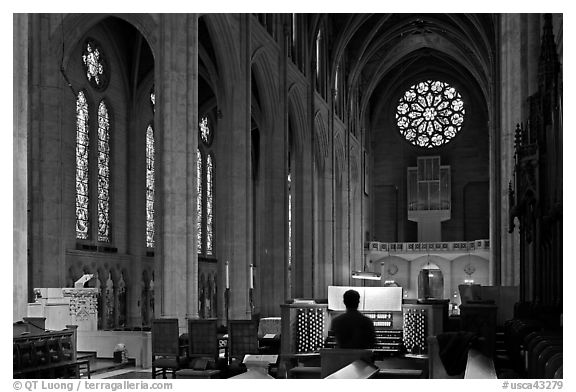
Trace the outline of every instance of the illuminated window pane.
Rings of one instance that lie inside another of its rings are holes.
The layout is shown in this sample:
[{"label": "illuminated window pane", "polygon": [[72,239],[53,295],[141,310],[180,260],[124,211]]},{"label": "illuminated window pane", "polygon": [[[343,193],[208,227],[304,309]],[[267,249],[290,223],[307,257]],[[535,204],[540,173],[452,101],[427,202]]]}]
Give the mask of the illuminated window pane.
[{"label": "illuminated window pane", "polygon": [[213,252],[212,246],[213,242],[213,159],[212,154],[207,155],[206,176],[206,253],[211,256]]},{"label": "illuminated window pane", "polygon": [[107,84],[107,71],[104,56],[102,51],[94,41],[90,40],[86,42],[82,56],[82,59],[88,81],[95,87],[102,90]]},{"label": "illuminated window pane", "polygon": [[155,244],[154,239],[154,206],[155,184],[154,180],[155,166],[154,133],[152,126],[149,124],[146,132],[146,243],[148,248],[153,248]]},{"label": "illuminated window pane", "polygon": [[397,125],[400,132],[406,140],[417,146],[431,148],[443,145],[451,141],[461,129],[464,119],[465,110],[463,101],[459,92],[453,87],[444,82],[428,80],[416,84],[410,87],[399,101],[396,114]]},{"label": "illuminated window pane", "polygon": [[321,36],[322,31],[320,30],[319,29],[316,39],[316,79],[319,80],[320,78],[320,72],[321,52],[321,40],[322,34]]},{"label": "illuminated window pane", "polygon": [[198,253],[202,253],[202,212],[203,208],[202,187],[202,169],[203,161],[201,152],[197,149],[197,239]]},{"label": "illuminated window pane", "polygon": [[288,186],[288,263],[289,267],[291,266],[292,254],[292,194],[291,190],[292,184],[290,171],[287,178]]},{"label": "illuminated window pane", "polygon": [[110,242],[110,222],[109,218],[110,190],[110,127],[108,110],[106,104],[102,101],[98,108],[98,241],[105,242]]},{"label": "illuminated window pane", "polygon": [[155,113],[155,93],[153,88],[150,94],[150,98],[153,110]]},{"label": "illuminated window pane", "polygon": [[81,239],[87,239],[89,226],[89,194],[88,169],[89,161],[88,157],[89,153],[88,112],[88,105],[84,94],[81,90],[78,94],[76,105],[76,238]]},{"label": "illuminated window pane", "polygon": [[208,120],[209,119],[205,116],[203,117],[202,117],[199,123],[200,135],[201,139],[204,144],[208,145],[211,143],[212,137],[212,132],[209,125]]},{"label": "illuminated window pane", "polygon": [[337,102],[338,102],[338,92],[340,85],[340,80],[339,82],[340,76],[340,66],[337,66],[336,71],[333,89],[334,91],[334,101]]},{"label": "illuminated window pane", "polygon": [[197,228],[198,248],[198,253],[210,256],[214,254],[213,246],[214,242],[213,233],[213,191],[214,169],[214,158],[209,148],[214,136],[207,116],[202,116],[198,124],[199,139],[199,143],[197,163],[198,191],[197,208],[198,224]]}]

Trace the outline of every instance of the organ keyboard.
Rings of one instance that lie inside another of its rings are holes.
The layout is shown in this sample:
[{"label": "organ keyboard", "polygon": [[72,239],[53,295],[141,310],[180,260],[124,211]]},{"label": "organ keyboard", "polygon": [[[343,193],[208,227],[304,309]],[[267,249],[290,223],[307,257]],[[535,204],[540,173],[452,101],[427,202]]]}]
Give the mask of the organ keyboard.
[{"label": "organ keyboard", "polygon": [[[308,355],[317,354],[321,348],[336,348],[336,343],[334,337],[329,330],[332,319],[345,311],[341,298],[344,291],[351,288],[361,292],[361,304],[358,309],[366,316],[372,319],[375,327],[376,337],[375,353],[381,357],[397,355],[404,353],[415,354],[426,354],[427,349],[426,338],[443,332],[444,325],[444,318],[448,316],[447,301],[433,301],[423,302],[414,300],[403,303],[401,296],[390,292],[389,289],[399,289],[401,294],[401,288],[376,288],[372,287],[365,291],[360,287],[338,287],[336,294],[332,293],[332,298],[339,301],[335,305],[331,304],[330,293],[328,304],[324,301],[315,301],[297,302],[281,305],[282,315],[281,354],[289,356],[294,355]],[[368,296],[375,296],[384,297],[391,294],[394,300],[368,298]],[[370,308],[362,307],[366,303],[370,304]]]}]

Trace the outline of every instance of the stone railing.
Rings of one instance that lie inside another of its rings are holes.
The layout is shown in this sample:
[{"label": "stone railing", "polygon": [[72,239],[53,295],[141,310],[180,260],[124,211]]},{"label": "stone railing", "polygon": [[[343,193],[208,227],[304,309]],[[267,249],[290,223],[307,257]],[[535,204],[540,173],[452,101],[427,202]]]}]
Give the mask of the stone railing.
[{"label": "stone railing", "polygon": [[365,251],[377,251],[395,253],[408,253],[421,252],[425,253],[430,252],[471,252],[481,250],[490,250],[490,241],[486,239],[481,240],[469,241],[441,242],[407,242],[399,243],[369,242],[365,242],[364,247]]}]

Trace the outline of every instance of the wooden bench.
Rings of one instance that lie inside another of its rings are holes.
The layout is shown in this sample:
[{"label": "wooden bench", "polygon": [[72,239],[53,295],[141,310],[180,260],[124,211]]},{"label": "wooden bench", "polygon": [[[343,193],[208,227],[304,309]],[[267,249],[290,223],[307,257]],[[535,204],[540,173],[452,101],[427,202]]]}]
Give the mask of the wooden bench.
[{"label": "wooden bench", "polygon": [[436,336],[429,336],[428,339],[429,360],[428,358],[429,378],[436,379],[466,378],[469,379],[496,379],[497,377],[493,360],[492,358],[486,355],[479,350],[472,348],[468,349],[466,361],[466,368],[462,373],[455,375],[448,375],[446,370],[439,355],[439,346]]},{"label": "wooden bench", "polygon": [[80,378],[84,376],[90,379],[90,363],[88,359],[78,360],[76,356],[76,333],[75,328],[58,331],[45,331],[41,330],[29,332],[23,332],[19,329],[14,329],[13,344],[13,378]]},{"label": "wooden bench", "polygon": [[36,366],[16,371],[13,372],[13,378],[18,379],[24,378],[28,379],[39,378],[45,378],[47,379],[60,377],[64,376],[64,378],[80,378],[84,377],[91,378],[90,362],[87,358],[82,360],[72,360],[46,364],[47,365]]}]

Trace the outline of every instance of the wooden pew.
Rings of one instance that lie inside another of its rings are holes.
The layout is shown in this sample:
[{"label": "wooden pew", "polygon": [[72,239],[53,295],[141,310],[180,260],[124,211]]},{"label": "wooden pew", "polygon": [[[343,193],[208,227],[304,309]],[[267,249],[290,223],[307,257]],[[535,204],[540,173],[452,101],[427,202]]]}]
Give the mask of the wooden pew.
[{"label": "wooden pew", "polygon": [[73,328],[60,331],[39,331],[18,333],[13,336],[13,378],[79,378],[84,375],[90,378],[90,360],[78,360],[76,356],[76,332]]},{"label": "wooden pew", "polygon": [[435,335],[428,338],[429,360],[429,378],[438,379],[460,378],[471,379],[496,379],[497,377],[494,364],[492,357],[487,356],[479,350],[472,348],[468,349],[466,367],[463,373],[456,375],[448,375],[440,358],[438,342]]}]

